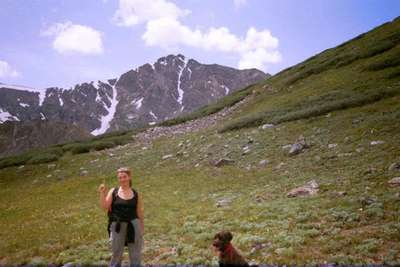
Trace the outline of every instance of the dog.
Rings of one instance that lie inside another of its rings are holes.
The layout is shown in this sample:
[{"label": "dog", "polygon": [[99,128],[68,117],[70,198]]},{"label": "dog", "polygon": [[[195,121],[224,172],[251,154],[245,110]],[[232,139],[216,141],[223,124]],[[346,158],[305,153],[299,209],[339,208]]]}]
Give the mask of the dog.
[{"label": "dog", "polygon": [[231,232],[227,231],[219,231],[214,237],[212,244],[216,251],[218,255],[219,259],[219,267],[230,266],[243,266],[249,267],[249,265],[244,258],[233,246],[231,243],[233,236]]}]

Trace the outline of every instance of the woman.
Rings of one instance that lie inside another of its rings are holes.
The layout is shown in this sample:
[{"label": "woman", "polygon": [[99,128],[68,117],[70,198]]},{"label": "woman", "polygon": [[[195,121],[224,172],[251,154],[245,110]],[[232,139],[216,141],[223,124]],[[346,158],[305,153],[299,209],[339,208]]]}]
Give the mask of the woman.
[{"label": "woman", "polygon": [[100,207],[108,212],[109,218],[109,230],[111,242],[112,254],[110,262],[110,266],[121,266],[121,263],[124,250],[124,246],[128,246],[129,257],[131,266],[141,266],[141,253],[143,246],[144,223],[143,222],[143,208],[141,196],[131,187],[131,171],[127,168],[120,168],[117,170],[117,174],[119,181],[119,187],[113,188],[108,191],[107,195],[105,194],[106,190],[104,183],[99,186],[100,198]]}]

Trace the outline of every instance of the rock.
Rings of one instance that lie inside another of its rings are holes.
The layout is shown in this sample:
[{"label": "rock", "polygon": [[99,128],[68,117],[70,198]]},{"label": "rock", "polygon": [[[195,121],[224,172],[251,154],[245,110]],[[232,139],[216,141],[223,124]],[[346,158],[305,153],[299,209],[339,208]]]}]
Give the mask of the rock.
[{"label": "rock", "polygon": [[82,170],[80,173],[81,176],[86,176],[88,173],[88,171],[86,170]]},{"label": "rock", "polygon": [[340,153],[339,152],[338,157],[347,157],[352,156],[352,153],[350,152],[346,152],[348,153]]},{"label": "rock", "polygon": [[362,147],[358,147],[360,148],[356,148],[356,152],[359,153],[363,152],[364,150],[364,148]]},{"label": "rock", "polygon": [[359,199],[361,200],[359,200],[363,207],[364,206],[368,206],[376,202],[377,202],[377,201],[376,197],[368,196],[364,196]]},{"label": "rock", "polygon": [[337,146],[336,142],[335,144],[328,144],[328,148],[331,149],[337,147]]},{"label": "rock", "polygon": [[287,165],[283,162],[281,162],[273,169],[278,170],[279,170],[285,165]]},{"label": "rock", "polygon": [[319,187],[318,183],[314,180],[312,180],[308,182],[303,186],[296,188],[293,189],[287,193],[287,197],[294,197],[308,195],[314,195],[318,192],[319,188]]},{"label": "rock", "polygon": [[256,242],[252,245],[251,254],[255,254],[254,253],[267,247],[270,246],[270,243],[266,243]]},{"label": "rock", "polygon": [[52,174],[49,174],[45,177],[47,178],[51,178],[52,176]]},{"label": "rock", "polygon": [[298,154],[302,152],[305,149],[309,147],[309,146],[306,142],[304,137],[302,136],[300,136],[297,141],[297,142],[292,145],[289,152],[289,156],[293,156]]},{"label": "rock", "polygon": [[331,113],[329,113],[325,115],[326,118],[330,118],[331,117]]},{"label": "rock", "polygon": [[378,145],[383,144],[386,142],[379,140],[375,141],[371,141],[370,144],[371,145]]},{"label": "rock", "polygon": [[347,192],[343,191],[335,191],[331,193],[331,196],[334,197],[339,197],[346,196],[347,194]]},{"label": "rock", "polygon": [[243,148],[242,155],[246,155],[250,153],[251,151],[251,149],[247,146],[246,146]]},{"label": "rock", "polygon": [[232,202],[232,199],[230,199],[224,198],[226,199],[221,199],[216,202],[216,207],[225,207],[229,206]]},{"label": "rock", "polygon": [[299,154],[303,149],[303,145],[299,143],[294,143],[296,144],[291,145],[289,152],[290,157],[291,156]]},{"label": "rock", "polygon": [[400,171],[400,163],[398,162],[394,162],[396,163],[393,163],[389,166],[388,171],[391,172],[395,172]]},{"label": "rock", "polygon": [[47,167],[49,169],[55,168],[56,166],[56,164],[48,164]]},{"label": "rock", "polygon": [[166,154],[168,155],[164,155],[162,158],[162,160],[165,160],[173,157],[173,155],[171,154]]},{"label": "rock", "polygon": [[368,169],[364,171],[364,173],[365,175],[375,173],[377,171],[375,167],[370,166],[369,168],[368,166]]},{"label": "rock", "polygon": [[283,254],[284,252],[285,254],[286,248],[277,248],[277,250],[276,248],[274,252],[279,255]]},{"label": "rock", "polygon": [[263,160],[262,160],[258,163],[260,164],[258,165],[263,167],[269,164],[270,163],[269,160],[265,159]]},{"label": "rock", "polygon": [[218,167],[220,167],[226,165],[231,165],[235,163],[235,161],[231,159],[227,158],[223,158],[218,160],[214,162],[213,161],[213,166]]},{"label": "rock", "polygon": [[290,144],[282,146],[282,150],[290,149],[292,146],[293,145]]},{"label": "rock", "polygon": [[26,166],[22,165],[18,167],[18,169],[22,169]]},{"label": "rock", "polygon": [[265,124],[260,127],[260,128],[264,130],[267,129],[273,128],[275,126],[272,124]]},{"label": "rock", "polygon": [[400,177],[395,177],[388,181],[389,185],[394,187],[395,186],[400,186]]}]

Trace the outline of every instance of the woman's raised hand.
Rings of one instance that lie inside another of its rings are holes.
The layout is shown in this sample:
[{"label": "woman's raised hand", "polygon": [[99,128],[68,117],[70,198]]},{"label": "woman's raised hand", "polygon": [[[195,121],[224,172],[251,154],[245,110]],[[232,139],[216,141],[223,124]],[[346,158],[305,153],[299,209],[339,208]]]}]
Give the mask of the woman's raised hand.
[{"label": "woman's raised hand", "polygon": [[99,185],[98,190],[100,193],[104,193],[106,191],[105,180],[103,180],[103,183]]}]

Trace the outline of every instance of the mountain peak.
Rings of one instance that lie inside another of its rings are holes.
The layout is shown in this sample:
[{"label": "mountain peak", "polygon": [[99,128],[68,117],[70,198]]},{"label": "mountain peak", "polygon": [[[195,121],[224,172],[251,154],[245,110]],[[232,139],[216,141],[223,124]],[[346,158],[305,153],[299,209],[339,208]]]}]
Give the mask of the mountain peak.
[{"label": "mountain peak", "polygon": [[6,88],[10,90],[0,90],[0,107],[4,113],[11,114],[7,118],[14,118],[21,121],[39,120],[45,118],[51,120],[56,120],[77,125],[95,134],[100,134],[107,131],[128,129],[157,123],[178,116],[215,101],[233,91],[267,78],[266,74],[260,71],[244,71],[215,64],[202,64],[181,54],[170,54],[160,58],[152,64],[147,63],[140,66],[123,74],[116,79],[109,79],[105,81],[91,81],[77,84],[69,90],[59,90],[55,87],[41,90],[23,86],[4,85],[0,84],[0,88]]}]

